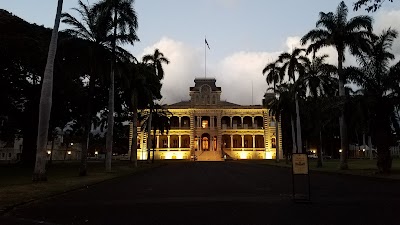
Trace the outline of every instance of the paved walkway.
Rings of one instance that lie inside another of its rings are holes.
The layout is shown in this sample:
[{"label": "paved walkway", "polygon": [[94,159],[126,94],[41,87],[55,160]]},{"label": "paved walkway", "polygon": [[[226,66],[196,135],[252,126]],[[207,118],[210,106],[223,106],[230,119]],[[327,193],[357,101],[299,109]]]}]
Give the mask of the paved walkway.
[{"label": "paved walkway", "polygon": [[0,218],[0,224],[386,224],[400,224],[400,182],[387,180],[345,175],[315,173],[311,174],[312,204],[300,204],[291,202],[292,187],[290,170],[286,168],[236,162],[183,162],[174,163],[142,173],[109,181],[78,191],[22,206],[8,213],[7,217]]}]

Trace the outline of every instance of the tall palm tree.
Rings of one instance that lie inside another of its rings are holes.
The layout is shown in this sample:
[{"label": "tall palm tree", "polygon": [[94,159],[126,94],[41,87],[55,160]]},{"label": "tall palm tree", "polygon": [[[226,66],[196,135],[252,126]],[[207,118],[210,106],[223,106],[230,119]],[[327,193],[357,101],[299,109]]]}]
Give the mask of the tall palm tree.
[{"label": "tall palm tree", "polygon": [[37,150],[35,167],[33,175],[33,181],[46,181],[47,179],[46,173],[47,151],[47,144],[49,124],[52,102],[53,80],[54,61],[56,55],[58,35],[58,30],[61,18],[62,7],[63,5],[63,0],[58,0],[57,10],[56,15],[54,27],[52,33],[44,75],[43,80],[40,100],[39,111],[38,138],[37,136]]},{"label": "tall palm tree", "polygon": [[318,161],[317,162],[317,167],[322,167],[322,141],[323,111],[325,99],[335,96],[336,92],[337,80],[333,77],[336,75],[337,69],[335,66],[325,63],[325,61],[328,55],[324,55],[320,56],[314,56],[310,62],[305,65],[305,69],[304,76],[298,81],[303,83],[309,96],[308,101],[314,107],[308,107],[311,111],[306,114],[312,116],[312,122],[314,125],[314,130],[316,130],[320,137],[319,144],[317,150]]},{"label": "tall palm tree", "polygon": [[106,56],[105,48],[109,48],[107,41],[110,35],[111,25],[101,11],[95,10],[93,6],[87,5],[80,0],[78,2],[79,8],[72,8],[81,17],[80,21],[69,13],[62,13],[62,22],[72,27],[64,31],[75,37],[77,37],[86,40],[89,44],[88,48],[89,52],[89,64],[90,71],[89,78],[89,87],[88,94],[89,98],[86,105],[86,112],[84,130],[84,134],[85,138],[82,144],[81,161],[79,175],[82,176],[87,175],[87,155],[89,143],[89,136],[91,131],[93,114],[97,112],[93,112],[93,100],[95,93],[95,82],[99,79],[100,71],[98,68],[98,56]]},{"label": "tall palm tree", "polygon": [[[270,63],[265,66],[262,72],[264,76],[267,72],[266,80],[268,85],[273,83],[273,90],[276,95],[276,85],[282,81],[284,77],[284,74],[280,72],[282,68],[279,68],[278,63],[277,61]],[[274,113],[278,115],[277,117],[275,114],[276,121],[275,127],[276,139],[276,162],[279,162],[280,155],[279,154],[280,149],[279,142],[280,139],[279,134],[279,112]]]},{"label": "tall palm tree", "polygon": [[[291,128],[292,144],[292,153],[296,153],[297,151],[295,130],[295,126],[293,116],[295,113],[294,105],[295,85],[291,83],[284,82],[276,85],[275,90],[275,98],[270,100],[272,101],[266,102],[266,106],[270,109],[270,113],[280,120],[284,116],[290,119]],[[288,159],[289,152],[286,152],[286,158]],[[267,89],[271,91],[271,88]]]},{"label": "tall palm tree", "polygon": [[371,53],[362,55],[359,59],[361,66],[359,74],[354,73],[352,80],[362,87],[363,94],[368,98],[368,105],[370,112],[370,118],[372,134],[376,141],[378,158],[377,167],[381,173],[389,173],[392,161],[389,148],[394,139],[392,131],[394,129],[399,133],[399,124],[396,112],[396,107],[400,106],[399,93],[399,88],[398,84],[400,80],[399,72],[400,62],[390,67],[390,62],[396,57],[389,51],[393,43],[394,39],[398,37],[398,32],[392,29],[387,29],[381,34],[372,45]]},{"label": "tall palm tree", "polygon": [[132,143],[130,151],[130,159],[134,166],[137,167],[137,135],[138,113],[138,108],[142,109],[146,108],[149,102],[152,102],[154,95],[157,98],[161,98],[160,90],[161,88],[161,84],[158,79],[152,79],[153,73],[152,67],[149,66],[143,63],[131,63],[131,70],[127,73],[125,73],[129,75],[123,77],[127,80],[124,83],[128,85],[125,87],[126,97],[126,102],[130,109],[133,113],[133,132]]},{"label": "tall palm tree", "polygon": [[[150,54],[143,56],[142,61],[147,64],[153,68],[153,71],[157,78],[161,81],[164,77],[164,70],[162,65],[163,63],[168,64],[169,64],[169,60],[165,57],[163,53],[158,50],[160,49],[155,49],[154,53],[151,56]],[[154,102],[152,102],[148,105],[150,105],[150,110],[149,119],[148,121],[150,125],[147,127],[148,131],[148,138],[147,140],[151,139],[150,133],[151,129],[152,115],[153,115],[152,111],[154,106]],[[150,142],[148,141],[148,155],[150,155],[150,151],[151,147]],[[150,160],[149,156],[148,158],[148,162]]]},{"label": "tall palm tree", "polygon": [[111,163],[113,139],[114,117],[114,81],[116,58],[116,50],[117,42],[121,44],[134,44],[134,42],[139,40],[136,34],[136,30],[138,27],[137,15],[133,7],[134,0],[102,0],[96,4],[95,9],[100,11],[108,17],[111,22],[113,30],[111,37],[111,46],[112,54],[111,67],[110,80],[108,114],[106,144],[106,171],[111,171]]},{"label": "tall palm tree", "polygon": [[[359,55],[363,52],[368,52],[370,48],[370,42],[374,36],[372,33],[372,18],[368,16],[357,16],[348,20],[348,9],[343,0],[337,8],[336,13],[330,12],[328,13],[320,12],[319,19],[316,24],[317,28],[310,31],[302,37],[301,42],[304,46],[310,40],[312,44],[308,47],[307,52],[316,52],[322,48],[325,47],[331,46],[335,48],[338,54],[338,65],[339,87],[339,96],[345,98],[345,90],[344,86],[346,82],[346,78],[343,72],[343,63],[345,59],[344,55],[346,48],[349,48],[351,53],[355,55]],[[342,153],[340,157],[340,169],[348,169],[347,157],[348,153],[349,145],[344,108],[340,117],[341,145]]]},{"label": "tall palm tree", "polygon": [[163,53],[158,50],[160,49],[155,49],[153,54],[151,56],[150,54],[143,56],[142,62],[152,65],[154,72],[159,79],[162,80],[164,77],[164,70],[162,65],[163,63],[168,64],[169,64],[169,60],[165,57]]},{"label": "tall palm tree", "polygon": [[296,82],[304,76],[305,68],[305,64],[309,63],[309,59],[301,54],[305,52],[305,49],[296,48],[290,53],[283,53],[278,57],[278,62],[282,63],[281,72],[287,72],[288,78],[294,82],[294,90],[296,91],[294,95],[296,108],[296,118],[297,150],[300,154],[303,148],[302,144],[301,125],[300,115],[299,102],[299,95],[300,94],[296,93],[301,91],[302,86],[301,82]]}]

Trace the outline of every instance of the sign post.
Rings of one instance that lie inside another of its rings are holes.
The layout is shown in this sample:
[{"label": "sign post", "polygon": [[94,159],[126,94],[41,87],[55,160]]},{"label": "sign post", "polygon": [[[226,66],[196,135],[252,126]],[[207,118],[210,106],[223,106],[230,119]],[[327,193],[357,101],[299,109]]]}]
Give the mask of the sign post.
[{"label": "sign post", "polygon": [[[308,158],[307,154],[299,153],[293,153],[292,156],[292,174],[293,196],[293,201],[298,202],[303,202],[307,203],[311,202],[310,195],[310,186],[309,167]],[[302,197],[298,197],[301,193],[297,193],[297,196],[296,193],[296,184],[295,186],[296,181],[295,177],[302,178],[306,177],[307,181],[306,183],[302,182],[301,183],[303,187],[308,186],[306,187],[307,191],[307,194],[302,194]]]}]

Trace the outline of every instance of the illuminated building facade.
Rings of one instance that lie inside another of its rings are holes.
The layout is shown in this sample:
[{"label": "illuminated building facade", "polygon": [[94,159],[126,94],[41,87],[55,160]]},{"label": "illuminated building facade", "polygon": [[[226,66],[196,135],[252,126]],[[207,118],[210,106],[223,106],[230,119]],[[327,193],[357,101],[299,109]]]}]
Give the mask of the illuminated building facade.
[{"label": "illuminated building facade", "polygon": [[[262,107],[262,105],[240,105],[221,100],[221,87],[216,87],[216,80],[212,78],[196,78],[194,87],[190,87],[190,100],[168,105],[165,107],[174,115],[170,118],[171,128],[168,133],[160,134],[156,132],[155,149],[155,159],[191,159],[195,158],[200,161],[207,161],[205,160],[217,161],[227,159],[271,159],[275,158],[276,148],[275,121],[273,117],[269,115],[268,109]],[[147,143],[146,145],[147,134],[138,130],[138,159],[142,160],[147,158]],[[280,151],[280,157],[282,157],[282,151]],[[280,137],[278,140],[281,146]],[[280,134],[280,124],[278,122]]]}]

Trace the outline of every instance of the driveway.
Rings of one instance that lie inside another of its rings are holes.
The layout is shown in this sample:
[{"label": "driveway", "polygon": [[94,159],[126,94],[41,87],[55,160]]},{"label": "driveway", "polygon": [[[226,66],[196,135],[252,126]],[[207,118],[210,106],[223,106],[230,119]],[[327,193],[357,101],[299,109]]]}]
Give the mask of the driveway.
[{"label": "driveway", "polygon": [[[318,173],[311,173],[311,204],[295,203],[291,200],[292,190],[292,177],[289,169],[243,162],[172,162],[165,166],[154,169],[127,177],[112,180],[77,191],[18,207],[0,219],[0,224],[386,224],[400,224],[400,182],[388,180],[355,176]],[[307,182],[298,182],[300,187]]]}]

